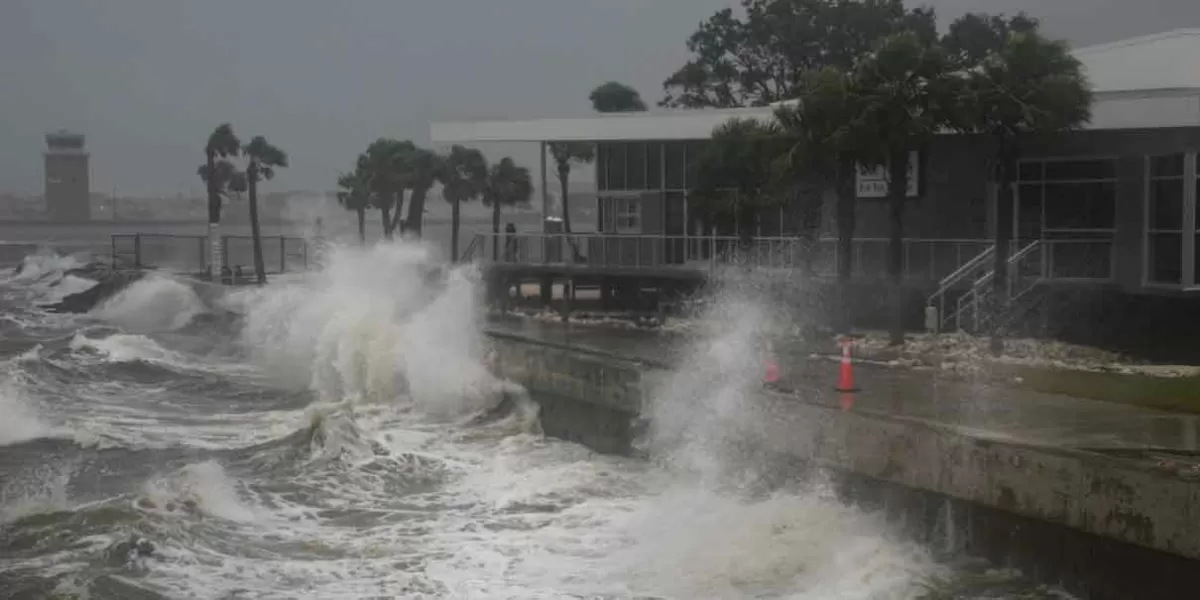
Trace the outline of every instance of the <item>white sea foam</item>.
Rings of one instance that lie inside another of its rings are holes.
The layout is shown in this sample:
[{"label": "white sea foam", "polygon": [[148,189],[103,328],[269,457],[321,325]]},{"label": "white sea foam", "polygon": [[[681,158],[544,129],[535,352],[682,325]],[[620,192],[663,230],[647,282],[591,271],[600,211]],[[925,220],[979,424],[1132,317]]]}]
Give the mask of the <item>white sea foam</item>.
[{"label": "white sea foam", "polygon": [[245,291],[229,299],[229,306],[246,314],[243,340],[263,364],[283,379],[309,387],[328,403],[348,400],[391,401],[404,397],[430,416],[451,417],[472,413],[492,403],[499,384],[482,365],[475,274],[469,267],[447,268],[429,246],[407,243],[377,245],[371,248],[333,247],[326,257],[326,266],[304,281],[269,285],[261,290]]},{"label": "white sea foam", "polygon": [[139,332],[173,331],[184,327],[196,316],[203,313],[207,308],[189,285],[164,275],[149,274],[103,302],[92,310],[92,315],[113,323],[128,331]]},{"label": "white sea foam", "polygon": [[2,382],[0,386],[0,446],[14,444],[50,435],[53,430],[43,422],[36,409],[23,397],[23,393],[17,387],[8,382]]}]

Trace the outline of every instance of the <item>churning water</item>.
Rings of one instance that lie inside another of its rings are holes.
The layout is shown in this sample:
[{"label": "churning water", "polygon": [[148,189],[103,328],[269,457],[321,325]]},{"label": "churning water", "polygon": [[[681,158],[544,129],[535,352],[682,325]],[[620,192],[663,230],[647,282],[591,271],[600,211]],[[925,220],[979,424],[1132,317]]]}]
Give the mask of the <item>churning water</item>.
[{"label": "churning water", "polygon": [[[892,533],[882,519],[836,502],[817,482],[783,491],[749,490],[738,481],[748,462],[734,459],[736,431],[755,426],[748,394],[756,366],[747,359],[763,314],[741,305],[696,354],[696,367],[676,375],[653,405],[652,461],[605,457],[540,435],[532,400],[488,372],[474,273],[443,265],[424,247],[400,244],[332,250],[323,269],[260,289],[226,290],[150,275],[85,315],[52,315],[36,308],[92,284],[67,272],[79,262],[47,254],[28,258],[21,273],[0,278],[0,598],[169,598],[814,598],[1002,597],[1037,592],[1034,587],[975,586],[970,594],[953,591],[966,576]],[[502,397],[516,398],[515,409],[498,419],[492,410]]]}]

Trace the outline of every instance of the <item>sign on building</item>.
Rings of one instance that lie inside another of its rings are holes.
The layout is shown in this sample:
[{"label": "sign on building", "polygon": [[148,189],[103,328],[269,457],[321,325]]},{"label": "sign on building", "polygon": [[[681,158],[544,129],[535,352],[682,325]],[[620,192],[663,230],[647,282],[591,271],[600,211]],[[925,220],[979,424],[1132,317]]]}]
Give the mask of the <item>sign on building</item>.
[{"label": "sign on building", "polygon": [[[888,169],[886,165],[873,168],[869,168],[859,164],[856,170],[856,186],[858,198],[886,198],[888,194]],[[920,151],[912,151],[909,155],[907,190],[906,197],[913,198],[919,196],[920,182]]]}]

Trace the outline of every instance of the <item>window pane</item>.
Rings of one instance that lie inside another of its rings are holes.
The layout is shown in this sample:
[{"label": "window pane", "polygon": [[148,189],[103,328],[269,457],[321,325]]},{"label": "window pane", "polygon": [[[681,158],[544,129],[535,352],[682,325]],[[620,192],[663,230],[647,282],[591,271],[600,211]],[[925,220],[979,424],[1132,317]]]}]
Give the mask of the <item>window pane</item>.
[{"label": "window pane", "polygon": [[627,183],[628,189],[635,190],[642,190],[646,188],[646,161],[645,144],[638,142],[627,144],[627,169],[628,179]]},{"label": "window pane", "polygon": [[1176,155],[1151,157],[1151,176],[1155,177],[1182,176],[1184,171],[1184,157],[1181,153]]},{"label": "window pane", "polygon": [[613,190],[623,190],[628,189],[626,186],[626,157],[625,144],[614,144],[610,146],[608,160],[608,170],[607,175],[608,189]]},{"label": "window pane", "polygon": [[1116,178],[1115,162],[1111,160],[1081,160],[1079,161],[1049,161],[1045,163],[1045,177],[1046,181],[1057,180],[1078,180],[1111,179]]},{"label": "window pane", "polygon": [[670,142],[665,145],[666,188],[669,189],[681,190],[686,188],[685,175],[685,145],[680,142]]},{"label": "window pane", "polygon": [[607,182],[607,160],[609,144],[605,143],[599,143],[596,148],[597,190],[604,191],[608,189]]},{"label": "window pane", "polygon": [[1043,175],[1042,162],[1023,162],[1019,164],[1018,177],[1020,181],[1041,181]]},{"label": "window pane", "polygon": [[1183,180],[1159,180],[1151,182],[1150,218],[1151,228],[1159,230],[1181,230],[1183,221]]},{"label": "window pane", "polygon": [[699,141],[687,142],[687,156],[686,185],[687,189],[693,189],[697,186],[698,173],[695,167],[699,160],[699,156],[704,152],[709,142]]},{"label": "window pane", "polygon": [[1032,239],[1041,237],[1042,217],[1042,184],[1023,184],[1017,186],[1018,202],[1018,236],[1024,239]]},{"label": "window pane", "polygon": [[662,143],[648,143],[646,149],[646,188],[656,190],[662,188]]},{"label": "window pane", "polygon": [[1046,220],[1045,227],[1053,229],[1110,229],[1114,227],[1115,217],[1115,184],[1110,182],[1084,183],[1047,183],[1044,188],[1044,196]]},{"label": "window pane", "polygon": [[1151,282],[1177,284],[1181,283],[1182,267],[1182,234],[1151,234],[1149,241],[1150,262],[1149,277]]}]

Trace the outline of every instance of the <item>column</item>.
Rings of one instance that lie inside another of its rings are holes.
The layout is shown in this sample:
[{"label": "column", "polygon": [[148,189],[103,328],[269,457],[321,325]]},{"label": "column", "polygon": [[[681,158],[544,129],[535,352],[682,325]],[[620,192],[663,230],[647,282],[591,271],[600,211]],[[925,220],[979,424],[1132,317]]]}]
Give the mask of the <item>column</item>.
[{"label": "column", "polygon": [[1195,251],[1196,229],[1196,183],[1197,179],[1196,158],[1196,151],[1191,151],[1186,153],[1184,158],[1182,244],[1182,284],[1184,288],[1195,286]]},{"label": "column", "polygon": [[543,141],[540,144],[540,180],[542,200],[543,228],[543,233],[546,233],[548,225],[547,220],[549,216],[549,200],[547,170],[547,142]]}]

